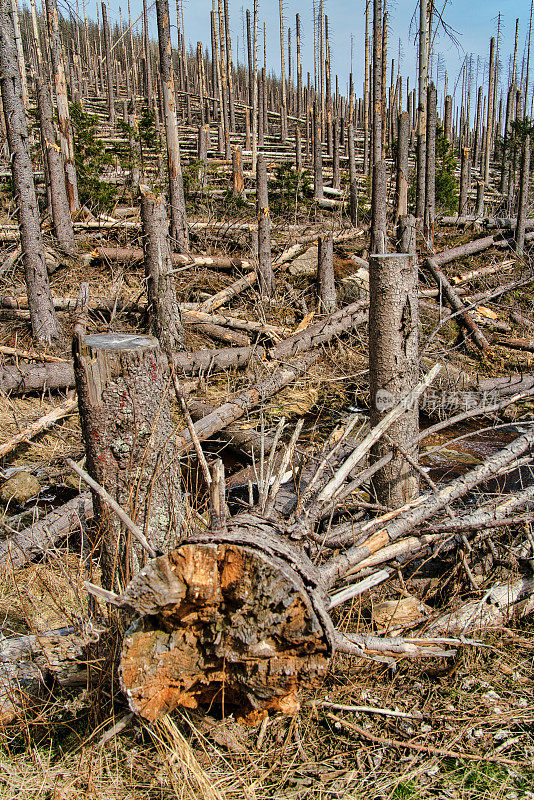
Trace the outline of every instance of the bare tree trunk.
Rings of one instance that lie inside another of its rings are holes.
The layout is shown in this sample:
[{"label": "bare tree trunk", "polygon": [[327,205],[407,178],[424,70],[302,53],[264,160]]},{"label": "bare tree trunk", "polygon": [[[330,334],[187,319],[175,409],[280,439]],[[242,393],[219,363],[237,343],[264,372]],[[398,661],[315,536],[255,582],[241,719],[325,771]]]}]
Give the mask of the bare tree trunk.
[{"label": "bare tree trunk", "polygon": [[56,236],[61,246],[68,250],[73,250],[75,246],[73,225],[70,215],[65,183],[65,176],[63,160],[57,141],[56,132],[53,122],[53,113],[49,87],[38,78],[38,105],[41,131],[47,162],[50,188],[52,215]]},{"label": "bare tree trunk", "polygon": [[332,185],[334,189],[340,189],[340,169],[339,146],[339,124],[337,118],[333,122],[333,172]]},{"label": "bare tree trunk", "polygon": [[385,159],[374,164],[373,171],[372,201],[371,208],[371,233],[370,252],[373,254],[387,254],[387,165]]},{"label": "bare tree trunk", "polygon": [[33,337],[48,344],[59,336],[60,331],[53,305],[45,261],[38,206],[35,191],[32,163],[30,157],[28,132],[14,38],[13,20],[10,11],[0,10],[0,86],[8,140],[13,181],[17,199],[21,244]]},{"label": "bare tree trunk", "polygon": [[12,17],[15,35],[15,41],[19,71],[21,78],[21,86],[23,102],[25,109],[28,109],[29,105],[28,87],[26,73],[26,67],[19,20],[19,13],[17,0],[11,0]]},{"label": "bare tree trunk", "polygon": [[353,124],[349,119],[348,128],[348,145],[349,167],[349,175],[350,211],[351,224],[355,227],[357,227],[359,223],[358,206],[358,188],[356,176],[355,151],[354,148],[354,129]]},{"label": "bare tree trunk", "polygon": [[423,220],[425,205],[426,149],[426,110],[428,75],[429,38],[428,23],[428,0],[419,0],[420,10],[419,41],[419,97],[417,143],[417,182],[416,205],[416,217]]},{"label": "bare tree trunk", "polygon": [[272,297],[275,291],[275,279],[272,267],[270,217],[268,199],[267,176],[264,156],[260,153],[257,158],[256,181],[258,224],[258,263],[260,288],[262,296],[267,298]]},{"label": "bare tree trunk", "polygon": [[149,325],[150,331],[159,341],[164,351],[168,353],[185,349],[185,336],[181,321],[180,310],[177,302],[165,204],[163,196],[157,196],[145,186],[140,186],[145,274],[147,286]]},{"label": "bare tree trunk", "polygon": [[147,0],[143,0],[143,39],[144,67],[145,95],[148,108],[151,109],[153,102],[152,76],[150,58],[149,36],[148,23],[148,7]]},{"label": "bare tree trunk", "polygon": [[106,67],[106,75],[108,91],[108,99],[109,119],[111,126],[115,126],[115,104],[114,95],[113,72],[113,67],[111,50],[110,33],[107,16],[107,10],[105,0],[102,0],[101,6],[102,8],[102,22],[104,38],[105,59]]},{"label": "bare tree trunk", "polygon": [[[396,188],[396,220],[408,214],[408,160],[409,152],[410,120],[407,112],[403,112],[398,118],[397,157]],[[401,252],[412,252],[410,251],[402,250]]]},{"label": "bare tree trunk", "polygon": [[370,127],[370,104],[369,81],[370,42],[369,41],[369,9],[371,0],[366,0],[365,11],[365,41],[364,46],[365,50],[364,73],[364,143],[363,166],[363,171],[365,175],[369,175],[369,149]]},{"label": "bare tree trunk", "polygon": [[470,185],[470,151],[469,147],[463,147],[462,150],[461,162],[460,183],[459,203],[458,212],[459,216],[462,216],[468,213],[468,196]]},{"label": "bare tree trunk", "polygon": [[495,58],[495,39],[493,36],[490,41],[490,58],[489,67],[488,90],[487,113],[487,121],[485,134],[484,153],[484,182],[487,187],[489,180],[490,161],[491,157],[491,147],[493,131],[494,103]]},{"label": "bare tree trunk", "polygon": [[333,252],[333,237],[331,233],[327,235],[319,237],[317,279],[318,293],[321,306],[325,313],[330,314],[336,310],[337,302],[334,273]]},{"label": "bare tree trunk", "polygon": [[517,224],[515,234],[515,248],[518,253],[523,253],[525,242],[525,227],[528,209],[530,170],[530,135],[527,135],[525,139],[522,156],[520,179],[518,207]]},{"label": "bare tree trunk", "polygon": [[451,143],[452,139],[452,97],[448,94],[445,99],[444,124],[444,134],[447,142]]},{"label": "bare tree trunk", "polygon": [[[154,551],[168,552],[180,539],[184,512],[180,482],[180,463],[173,450],[173,431],[168,394],[168,385],[161,368],[161,355],[157,340],[152,337],[121,334],[85,336],[77,332],[73,341],[74,364],[82,431],[85,444],[88,472],[112,497],[140,529]],[[93,493],[93,502],[99,540],[93,543],[102,547],[102,584],[107,589],[120,592],[147,560],[146,553],[98,494]]]},{"label": "bare tree trunk", "polygon": [[425,209],[424,226],[425,236],[430,250],[433,251],[434,247],[435,200],[435,182],[436,148],[437,104],[437,93],[434,85],[432,84],[428,87],[427,96],[427,120],[426,143],[426,165],[425,188]]},{"label": "bare tree trunk", "polygon": [[414,216],[407,214],[399,218],[397,228],[397,245],[396,250],[400,253],[416,254],[416,234],[417,230],[416,225],[416,220]]},{"label": "bare tree trunk", "polygon": [[[405,254],[370,255],[369,272],[370,286],[369,331],[369,354],[371,413],[371,425],[376,426],[388,411],[404,400],[418,383],[418,316],[417,293],[417,261],[415,255]],[[374,477],[373,483],[379,502],[393,508],[401,506],[415,497],[419,491],[418,474],[399,452],[387,466],[383,467]],[[417,403],[415,407],[407,408],[397,422],[388,429],[389,442],[379,442],[374,449],[374,454],[377,459],[391,450],[391,445],[398,444],[403,447],[418,435],[419,428]],[[417,446],[410,449],[411,457],[417,459]]]},{"label": "bare tree trunk", "polygon": [[69,113],[65,75],[65,66],[63,50],[59,30],[59,21],[56,0],[45,0],[48,26],[50,52],[56,99],[57,103],[61,150],[65,164],[66,186],[69,208],[72,216],[79,208],[78,190],[74,159],[74,145]]},{"label": "bare tree trunk", "polygon": [[161,78],[163,94],[169,177],[169,186],[171,221],[171,235],[175,241],[178,251],[186,253],[189,249],[189,237],[182,177],[176,110],[176,106],[169,19],[169,7],[168,0],[156,0]]},{"label": "bare tree trunk", "polygon": [[242,200],[246,199],[244,184],[242,164],[242,152],[240,147],[235,147],[232,152],[232,166],[233,188],[233,192],[234,196]]},{"label": "bare tree trunk", "polygon": [[280,49],[281,71],[281,86],[282,94],[281,117],[281,140],[283,144],[287,137],[287,111],[286,88],[285,63],[284,34],[283,1],[284,0],[279,0],[280,33]]},{"label": "bare tree trunk", "polygon": [[313,124],[314,150],[314,200],[322,200],[324,195],[323,188],[322,154],[321,128],[318,116],[318,108],[317,103],[314,103]]}]

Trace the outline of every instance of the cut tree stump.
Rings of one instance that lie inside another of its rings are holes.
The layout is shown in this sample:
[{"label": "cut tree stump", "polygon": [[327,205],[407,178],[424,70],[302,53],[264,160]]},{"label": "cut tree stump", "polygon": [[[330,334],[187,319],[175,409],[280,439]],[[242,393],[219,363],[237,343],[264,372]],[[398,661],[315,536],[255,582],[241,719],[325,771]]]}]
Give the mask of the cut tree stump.
[{"label": "cut tree stump", "polygon": [[[180,464],[173,446],[173,426],[170,413],[169,386],[161,368],[161,352],[157,341],[154,337],[122,334],[101,334],[85,336],[77,331],[73,344],[74,366],[83,436],[86,449],[88,472],[93,479],[103,486],[139,527],[154,550],[164,552],[175,546],[181,531],[183,515]],[[93,500],[98,539],[94,544],[101,544],[103,584],[108,590],[124,587],[143,564],[147,554],[130,537],[122,524],[95,493]]]},{"label": "cut tree stump", "polygon": [[151,721],[179,706],[191,708],[212,703],[223,704],[226,714],[233,712],[254,724],[272,711],[294,713],[299,707],[298,690],[323,678],[334,650],[334,630],[326,610],[316,568],[303,553],[289,544],[275,524],[252,514],[244,514],[232,518],[227,531],[211,531],[209,535],[194,536],[174,551],[149,563],[129,585],[120,601],[139,615],[125,635],[120,668],[121,683],[133,711]]}]

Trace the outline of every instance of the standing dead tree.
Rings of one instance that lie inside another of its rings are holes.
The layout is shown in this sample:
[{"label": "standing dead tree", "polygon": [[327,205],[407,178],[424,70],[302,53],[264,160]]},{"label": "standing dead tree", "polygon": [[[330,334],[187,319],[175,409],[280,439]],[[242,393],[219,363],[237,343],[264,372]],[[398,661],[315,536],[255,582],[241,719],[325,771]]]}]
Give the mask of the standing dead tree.
[{"label": "standing dead tree", "polygon": [[180,150],[176,112],[176,105],[170,33],[169,12],[168,0],[157,0],[156,4],[162,92],[163,96],[169,177],[169,185],[171,224],[171,234],[179,252],[189,252],[189,234],[187,222],[180,155]]},{"label": "standing dead tree", "polygon": [[21,244],[32,330],[35,338],[46,343],[58,338],[60,331],[52,300],[44,254],[44,250],[29,147],[29,139],[14,37],[14,31],[11,11],[4,10],[5,6],[0,11],[0,83],[5,121],[11,159],[11,168],[17,199]]}]

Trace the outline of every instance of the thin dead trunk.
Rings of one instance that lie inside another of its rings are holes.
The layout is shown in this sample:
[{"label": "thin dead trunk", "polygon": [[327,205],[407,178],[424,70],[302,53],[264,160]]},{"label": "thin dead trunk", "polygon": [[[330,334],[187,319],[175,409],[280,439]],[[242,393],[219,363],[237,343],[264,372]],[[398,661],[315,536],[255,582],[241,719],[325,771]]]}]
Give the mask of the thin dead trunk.
[{"label": "thin dead trunk", "polygon": [[425,235],[429,249],[433,252],[434,246],[435,201],[436,144],[437,106],[437,94],[435,86],[432,84],[428,87],[427,96],[427,118],[426,141],[426,164],[425,187],[425,204],[424,227]]},{"label": "thin dead trunk", "polygon": [[333,256],[333,237],[331,233],[327,235],[319,237],[317,278],[318,292],[320,303],[325,313],[330,314],[336,310],[337,300],[336,295]]},{"label": "thin dead trunk", "polygon": [[102,10],[102,22],[104,38],[104,43],[107,85],[108,91],[108,100],[109,120],[112,127],[115,125],[115,104],[114,93],[113,70],[110,36],[110,33],[107,16],[107,10],[105,0],[102,0],[101,6]]},{"label": "thin dead trunk", "polygon": [[16,194],[20,229],[20,238],[33,337],[45,343],[49,343],[58,338],[60,331],[52,300],[44,255],[44,249],[29,149],[29,139],[14,38],[14,31],[11,12],[3,10],[0,14],[0,81],[3,109],[9,146],[12,175]]},{"label": "thin dead trunk", "polygon": [[[403,112],[398,118],[397,159],[396,184],[396,219],[407,215],[408,211],[408,163],[410,128],[410,120],[407,112]],[[410,250],[402,250],[399,252],[413,252]]]},{"label": "thin dead trunk", "polygon": [[180,156],[180,151],[176,111],[176,106],[169,19],[169,7],[168,0],[157,0],[156,5],[160,59],[161,81],[163,96],[169,177],[169,186],[171,221],[171,234],[179,251],[186,253],[189,249],[189,236],[186,213]]},{"label": "thin dead trunk", "polygon": [[522,155],[520,177],[518,207],[517,224],[515,234],[515,248],[518,253],[523,253],[525,242],[525,232],[528,209],[530,170],[530,134],[525,137]]},{"label": "thin dead trunk", "polygon": [[48,27],[51,62],[57,106],[60,136],[60,145],[65,165],[66,187],[70,213],[75,214],[79,208],[78,190],[74,158],[74,145],[68,105],[66,81],[65,76],[65,63],[59,28],[59,21],[56,0],[45,0]]},{"label": "thin dead trunk", "polygon": [[[371,426],[376,426],[388,411],[404,400],[416,386],[418,379],[418,346],[417,261],[415,255],[405,254],[371,255],[369,265],[370,297],[369,320],[369,356],[371,411]],[[398,453],[391,461],[374,476],[373,483],[379,502],[391,508],[400,507],[417,496],[419,488],[418,474],[402,454]],[[374,455],[377,460],[397,444],[402,446],[417,436],[419,430],[418,409],[416,405],[406,409],[402,415],[388,430],[389,442],[379,442],[374,449]],[[417,459],[417,447],[413,447],[409,453],[412,458]]]},{"label": "thin dead trunk", "polygon": [[269,209],[266,165],[264,156],[260,153],[257,158],[256,180],[258,226],[258,274],[260,285],[260,290],[263,297],[268,298],[272,297],[275,291],[275,279],[272,267],[271,242],[271,225]]},{"label": "thin dead trunk", "polygon": [[169,239],[168,224],[164,200],[162,196],[157,196],[145,186],[140,186],[145,274],[147,285],[149,326],[151,333],[158,339],[165,353],[185,349],[185,336],[181,321],[180,310],[177,301]]},{"label": "thin dead trunk", "polygon": [[350,213],[351,224],[356,228],[359,224],[358,201],[358,187],[356,173],[354,138],[354,130],[353,123],[349,120],[348,127],[348,145],[349,167],[349,191]]},{"label": "thin dead trunk", "polygon": [[73,251],[75,246],[74,235],[65,184],[65,174],[63,160],[57,141],[56,131],[53,122],[53,113],[49,87],[38,78],[37,92],[38,96],[38,105],[41,133],[47,161],[51,201],[52,215],[56,236],[61,246],[67,250]]}]

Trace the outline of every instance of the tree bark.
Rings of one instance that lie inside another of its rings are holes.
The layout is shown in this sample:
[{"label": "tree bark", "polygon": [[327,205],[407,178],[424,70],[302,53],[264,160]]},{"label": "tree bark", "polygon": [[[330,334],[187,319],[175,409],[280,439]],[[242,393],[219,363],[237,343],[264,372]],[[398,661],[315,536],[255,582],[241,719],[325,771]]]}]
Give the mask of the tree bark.
[{"label": "tree bark", "polygon": [[52,300],[45,261],[43,244],[29,148],[29,140],[14,39],[13,23],[10,12],[3,10],[0,14],[0,81],[2,100],[11,159],[11,169],[17,198],[20,238],[33,337],[48,344],[58,338],[60,331]]},{"label": "tree bark", "polygon": [[434,247],[435,200],[436,143],[437,107],[437,95],[435,86],[432,84],[428,87],[427,94],[427,118],[426,141],[426,164],[425,187],[425,205],[424,226],[425,236],[430,250],[433,251]]},{"label": "tree bark", "polygon": [[163,96],[169,177],[169,186],[171,221],[171,234],[179,251],[185,253],[189,251],[189,234],[187,222],[180,156],[180,150],[176,112],[176,106],[169,19],[169,7],[168,0],[157,0],[156,5],[157,14],[161,77]]},{"label": "tree bark", "polygon": [[240,147],[234,147],[232,153],[232,174],[233,192],[234,196],[242,200],[246,199],[244,184],[242,164],[242,152]]},{"label": "tree bark", "polygon": [[371,236],[370,251],[374,254],[386,254],[388,249],[387,242],[387,165],[385,159],[375,163],[373,167],[372,195],[371,208]]},{"label": "tree bark", "polygon": [[[173,448],[173,424],[171,420],[167,382],[160,367],[161,357],[157,340],[152,337],[133,336],[123,334],[84,336],[77,332],[73,344],[74,364],[82,431],[85,444],[88,472],[118,503],[141,529],[154,550],[169,551],[180,537],[184,511],[180,482],[180,465]],[[103,587],[115,591],[124,587],[143,564],[146,554],[130,537],[122,524],[110,511],[98,494],[93,493],[93,501],[98,537],[94,545],[101,545]]]},{"label": "tree bark", "polygon": [[71,215],[78,211],[79,207],[78,189],[74,158],[74,145],[68,105],[67,91],[65,75],[65,63],[59,28],[59,21],[56,0],[45,0],[46,12],[48,27],[51,60],[58,114],[60,137],[60,144],[65,166],[66,187]]},{"label": "tree bark", "polygon": [[157,196],[145,186],[140,186],[145,274],[147,285],[149,328],[151,333],[158,339],[163,349],[167,353],[185,349],[185,335],[181,321],[180,311],[176,296],[168,229],[168,224],[164,200],[162,196]]},{"label": "tree bark", "polygon": [[[417,262],[415,256],[410,254],[391,254],[387,255],[371,255],[369,265],[370,291],[369,324],[369,355],[371,410],[371,426],[376,426],[383,418],[385,413],[403,401],[416,386],[418,379],[418,316],[417,293]],[[418,475],[401,454],[397,454],[390,463],[375,475],[373,482],[379,502],[393,508],[400,507],[417,495],[419,487]],[[374,455],[377,460],[397,443],[403,446],[418,435],[418,405],[413,408],[407,408],[401,417],[389,428],[388,433],[391,444],[380,442],[374,447]],[[417,460],[417,447],[410,449],[410,456]]]},{"label": "tree bark", "polygon": [[354,141],[354,130],[353,123],[349,120],[348,127],[348,145],[349,167],[349,189],[350,217],[352,226],[357,227],[359,223],[358,202],[358,188],[356,174],[355,152]]},{"label": "tree bark", "polygon": [[49,87],[39,79],[37,91],[38,95],[38,104],[41,132],[47,161],[51,199],[52,215],[56,236],[60,245],[67,250],[72,251],[75,246],[73,225],[70,214],[65,182],[65,174],[63,160],[57,140],[53,119],[52,105]]},{"label": "tree bark", "polygon": [[530,173],[530,135],[527,135],[524,142],[521,165],[519,193],[517,223],[515,234],[515,248],[518,253],[523,253],[525,242],[525,233],[528,208]]},{"label": "tree bark", "polygon": [[318,254],[317,284],[320,303],[325,313],[329,314],[333,313],[336,309],[337,302],[335,284],[333,256],[333,237],[331,233],[327,235],[319,237]]},{"label": "tree bark", "polygon": [[115,103],[114,92],[113,69],[109,24],[108,24],[106,3],[102,0],[101,9],[102,7],[102,23],[104,38],[105,59],[106,69],[106,76],[108,92],[108,99],[109,121],[113,128],[115,124]]},{"label": "tree bark", "polygon": [[[410,120],[407,112],[403,112],[398,118],[397,159],[396,184],[396,220],[408,214],[408,161],[410,129]],[[409,250],[404,250],[400,252],[413,252]]]},{"label": "tree bark", "polygon": [[258,273],[261,295],[267,298],[272,297],[275,291],[275,279],[272,267],[270,220],[268,197],[266,165],[264,156],[260,154],[257,158],[256,180],[258,225]]}]

